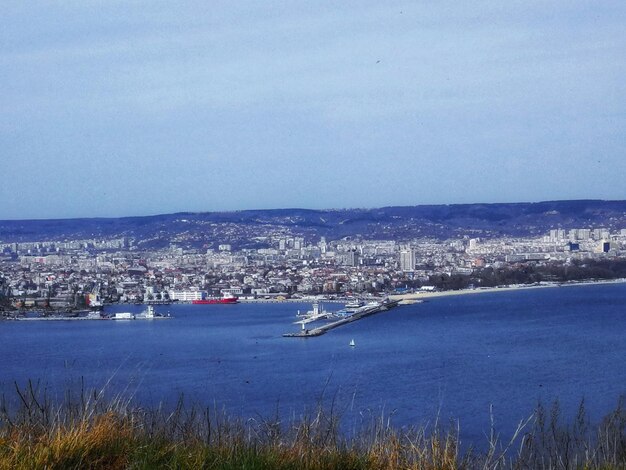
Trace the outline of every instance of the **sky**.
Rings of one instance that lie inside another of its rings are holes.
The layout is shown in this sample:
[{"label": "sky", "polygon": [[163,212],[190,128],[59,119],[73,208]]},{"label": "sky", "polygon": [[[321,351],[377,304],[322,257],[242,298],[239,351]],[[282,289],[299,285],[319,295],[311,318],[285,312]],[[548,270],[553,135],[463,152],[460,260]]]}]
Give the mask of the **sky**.
[{"label": "sky", "polygon": [[352,208],[402,205],[539,201],[569,199],[626,199],[626,3],[622,1],[358,1],[196,1],[74,0],[40,1],[4,0],[0,21],[0,219],[111,217],[179,212],[283,208]]}]

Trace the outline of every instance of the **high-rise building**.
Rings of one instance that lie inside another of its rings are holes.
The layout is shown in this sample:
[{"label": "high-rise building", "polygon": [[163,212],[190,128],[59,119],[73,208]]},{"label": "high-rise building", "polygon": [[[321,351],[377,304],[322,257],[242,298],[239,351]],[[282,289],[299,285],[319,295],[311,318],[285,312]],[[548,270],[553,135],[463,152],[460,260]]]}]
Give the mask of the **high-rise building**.
[{"label": "high-rise building", "polygon": [[550,241],[553,242],[557,242],[563,240],[565,237],[565,230],[561,229],[553,229],[551,230],[550,231]]},{"label": "high-rise building", "polygon": [[604,240],[609,238],[610,234],[608,230],[603,228],[597,228],[599,229],[594,229],[592,232],[592,236],[594,240],[599,241]]},{"label": "high-rise building", "polygon": [[472,251],[477,249],[479,244],[480,240],[479,238],[473,238],[469,240],[469,244],[467,252],[468,251]]},{"label": "high-rise building", "polygon": [[408,247],[401,250],[400,253],[400,269],[403,271],[414,271],[415,267],[415,251]]},{"label": "high-rise building", "polygon": [[354,250],[350,250],[345,252],[340,253],[337,258],[339,264],[346,266],[358,266],[359,262],[359,253]]}]

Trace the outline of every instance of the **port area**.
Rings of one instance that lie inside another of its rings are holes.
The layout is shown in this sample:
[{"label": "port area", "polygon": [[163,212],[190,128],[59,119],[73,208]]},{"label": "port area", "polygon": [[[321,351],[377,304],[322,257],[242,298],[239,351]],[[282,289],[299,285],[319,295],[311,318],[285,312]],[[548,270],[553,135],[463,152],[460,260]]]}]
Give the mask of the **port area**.
[{"label": "port area", "polygon": [[98,316],[81,316],[77,317],[65,316],[49,316],[27,317],[9,317],[5,320],[14,321],[121,321],[125,320],[129,321],[136,320],[150,320],[171,319],[174,317],[161,315],[156,315],[153,317],[138,314],[130,317],[124,317],[106,316],[102,317]]},{"label": "port area", "polygon": [[67,316],[48,316],[14,317],[7,317],[6,320],[11,321],[110,321],[133,320],[150,320],[171,319],[174,317],[162,315],[156,315],[153,317],[138,314],[130,317],[100,316],[81,316],[77,317]]},{"label": "port area", "polygon": [[397,299],[392,301],[388,301],[369,307],[365,307],[350,315],[340,319],[312,329],[304,329],[298,332],[292,333],[286,333],[282,335],[283,337],[298,338],[306,338],[320,336],[331,330],[374,314],[382,312],[398,306],[399,302]]},{"label": "port area", "polygon": [[84,316],[80,317],[64,316],[39,316],[37,317],[8,317],[7,320],[16,321],[85,321],[102,320],[106,320],[109,318],[99,317],[88,317]]},{"label": "port area", "polygon": [[29,312],[29,314],[11,316],[5,318],[6,320],[19,321],[84,321],[107,320],[148,320],[169,319],[173,318],[168,314],[155,313],[153,305],[148,305],[147,310],[141,313],[136,314],[129,312],[122,312],[110,314],[106,314],[102,311],[59,312],[55,313],[43,312]]}]

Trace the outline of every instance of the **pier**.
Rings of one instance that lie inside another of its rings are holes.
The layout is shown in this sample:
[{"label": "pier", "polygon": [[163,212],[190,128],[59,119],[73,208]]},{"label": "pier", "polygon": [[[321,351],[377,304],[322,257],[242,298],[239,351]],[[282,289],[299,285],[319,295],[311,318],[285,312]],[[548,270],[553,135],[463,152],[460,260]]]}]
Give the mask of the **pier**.
[{"label": "pier", "polygon": [[397,306],[399,302],[398,299],[367,308],[359,312],[346,317],[313,329],[307,329],[294,333],[286,333],[281,336],[285,337],[304,338],[320,336],[333,329],[341,326],[361,319],[368,316],[385,311]]}]

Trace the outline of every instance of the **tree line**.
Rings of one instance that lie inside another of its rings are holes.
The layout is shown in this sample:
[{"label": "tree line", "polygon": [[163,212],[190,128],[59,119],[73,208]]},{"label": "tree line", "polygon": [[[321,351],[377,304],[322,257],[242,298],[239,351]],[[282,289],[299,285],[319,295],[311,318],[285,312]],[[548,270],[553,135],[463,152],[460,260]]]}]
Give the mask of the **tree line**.
[{"label": "tree line", "polygon": [[412,287],[420,287],[427,284],[442,290],[456,290],[474,287],[493,287],[516,284],[534,284],[540,282],[566,282],[590,280],[606,280],[626,278],[626,259],[605,259],[599,260],[585,259],[565,263],[555,262],[543,264],[534,264],[528,263],[496,268],[492,267],[479,268],[470,275],[460,274],[439,274],[430,276],[427,282],[421,283],[417,280]]}]

